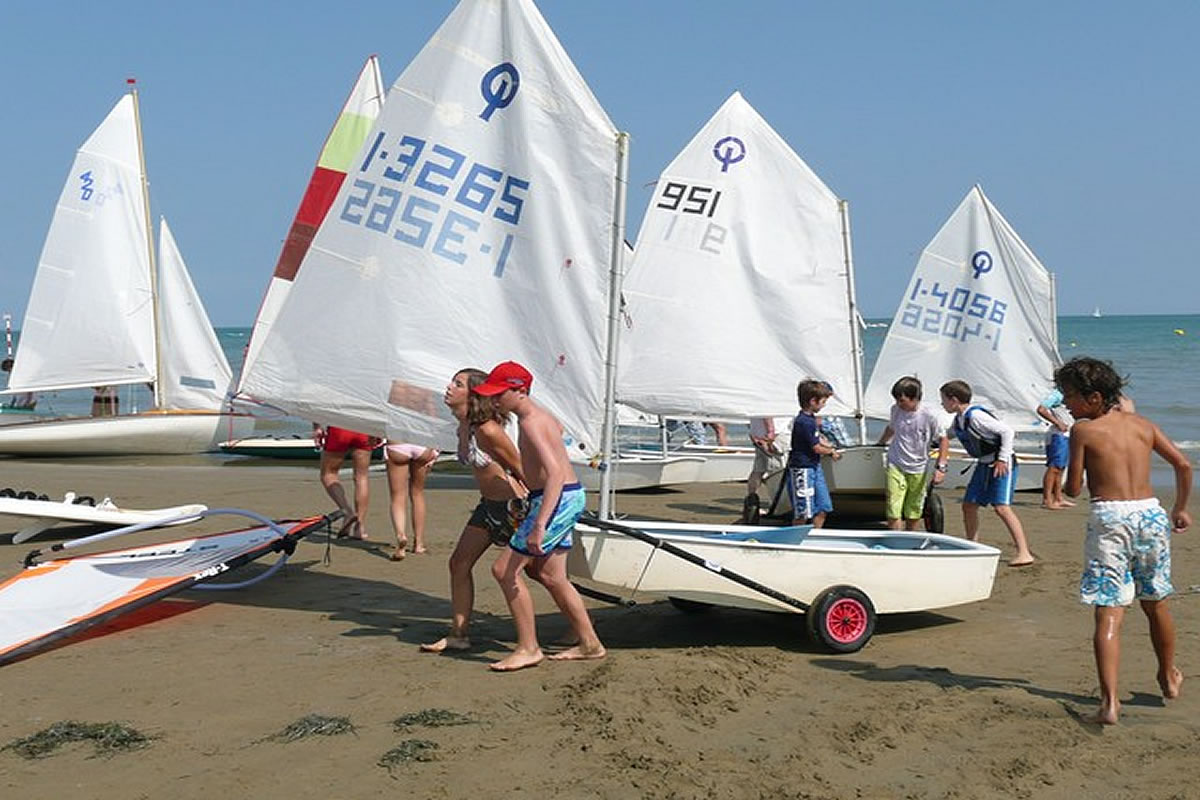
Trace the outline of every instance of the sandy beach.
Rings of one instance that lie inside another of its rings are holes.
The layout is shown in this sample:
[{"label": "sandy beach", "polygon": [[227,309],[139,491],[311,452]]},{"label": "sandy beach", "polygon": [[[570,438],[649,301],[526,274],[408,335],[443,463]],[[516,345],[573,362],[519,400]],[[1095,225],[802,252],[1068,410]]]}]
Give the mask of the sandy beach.
[{"label": "sandy beach", "polygon": [[[66,720],[125,723],[154,738],[147,749],[95,758],[90,743],[73,744],[37,761],[0,751],[0,788],[10,798],[412,797],[789,798],[1183,798],[1200,796],[1197,605],[1200,530],[1176,537],[1174,567],[1179,663],[1189,680],[1179,701],[1162,703],[1144,617],[1132,610],[1125,625],[1122,673],[1123,724],[1103,730],[1078,718],[1096,707],[1097,684],[1091,652],[1091,614],[1075,599],[1085,507],[1055,512],[1040,509],[1038,494],[1020,494],[1016,505],[1039,563],[1019,570],[1002,566],[1011,549],[1000,521],[985,513],[981,538],[1005,551],[990,600],[937,612],[884,617],[867,648],[849,656],[829,656],[805,638],[801,617],[730,610],[685,616],[664,602],[627,608],[590,604],[609,657],[600,662],[552,663],[511,675],[490,674],[485,665],[508,652],[514,631],[485,559],[477,566],[475,649],[459,656],[423,655],[416,646],[443,634],[449,612],[446,560],[477,496],[456,476],[436,477],[428,493],[430,554],[391,563],[385,478],[375,473],[367,543],[336,541],[327,549],[324,533],[301,543],[286,572],[242,592],[185,594],[160,604],[156,613],[0,668],[0,746]],[[0,462],[0,486],[112,496],[126,506],[151,507],[193,502],[248,508],[281,519],[331,511],[312,467],[142,464]],[[743,484],[715,484],[618,496],[618,513],[693,521],[730,521],[740,510]],[[307,714],[349,717],[354,732],[283,742],[269,738]],[[395,727],[395,719],[434,709],[468,716],[468,725]],[[543,643],[562,635],[566,627],[543,591],[534,588]],[[379,766],[383,755],[412,739],[432,742],[431,759]],[[15,574],[28,546],[13,546],[0,537],[0,579]],[[963,530],[954,492],[947,499],[947,533]]]}]

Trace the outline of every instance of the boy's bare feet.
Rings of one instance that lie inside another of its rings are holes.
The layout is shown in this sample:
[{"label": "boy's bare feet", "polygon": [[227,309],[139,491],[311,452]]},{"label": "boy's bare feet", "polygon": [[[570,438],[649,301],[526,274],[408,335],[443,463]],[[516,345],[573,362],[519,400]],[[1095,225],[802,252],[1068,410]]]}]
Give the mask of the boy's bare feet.
[{"label": "boy's bare feet", "polygon": [[1093,714],[1081,716],[1082,720],[1089,723],[1103,725],[1113,725],[1117,724],[1119,715],[1120,707],[1119,703],[1111,707],[1102,705],[1098,711]]},{"label": "boy's bare feet", "polygon": [[539,648],[535,653],[524,653],[515,651],[507,657],[489,665],[490,670],[500,672],[509,672],[537,666],[546,658]]},{"label": "boy's bare feet", "polygon": [[398,545],[393,551],[390,556],[390,560],[395,561],[400,561],[405,559],[406,555],[406,551],[403,545]]},{"label": "boy's bare feet", "polygon": [[1008,562],[1008,567],[1022,567],[1034,564],[1036,560],[1032,555],[1024,557],[1016,557]]},{"label": "boy's bare feet", "polygon": [[435,642],[427,644],[422,644],[418,647],[422,652],[439,653],[446,651],[461,651],[470,650],[471,644],[468,637],[447,636]]},{"label": "boy's bare feet", "polygon": [[1168,675],[1160,675],[1158,679],[1163,695],[1165,699],[1174,699],[1179,696],[1181,687],[1184,677],[1182,673],[1177,667],[1173,667]]},{"label": "boy's bare feet", "polygon": [[574,646],[562,652],[549,656],[550,660],[563,661],[603,659],[606,655],[606,649],[598,643],[594,647],[586,648],[581,645]]},{"label": "boy's bare feet", "polygon": [[425,546],[417,546],[411,551],[415,554],[427,554],[428,550]]}]

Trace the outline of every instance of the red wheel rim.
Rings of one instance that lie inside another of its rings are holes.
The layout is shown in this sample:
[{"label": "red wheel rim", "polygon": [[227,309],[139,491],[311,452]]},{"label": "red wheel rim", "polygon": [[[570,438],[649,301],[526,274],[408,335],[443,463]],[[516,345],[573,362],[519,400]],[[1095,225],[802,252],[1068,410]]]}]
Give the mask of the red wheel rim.
[{"label": "red wheel rim", "polygon": [[867,610],[860,602],[849,598],[841,598],[834,602],[826,614],[826,630],[832,639],[841,644],[848,644],[854,642],[864,634],[867,628],[868,622]]}]

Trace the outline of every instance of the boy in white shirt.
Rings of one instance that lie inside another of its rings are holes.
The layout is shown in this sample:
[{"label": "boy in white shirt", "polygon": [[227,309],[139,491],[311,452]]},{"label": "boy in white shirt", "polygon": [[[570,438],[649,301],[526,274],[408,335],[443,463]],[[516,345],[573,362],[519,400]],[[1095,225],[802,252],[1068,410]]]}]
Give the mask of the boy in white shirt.
[{"label": "boy in white shirt", "polygon": [[895,401],[891,409],[890,421],[877,444],[889,444],[887,456],[887,523],[889,528],[896,530],[916,530],[918,521],[922,518],[926,493],[929,483],[928,466],[929,454],[934,442],[938,443],[939,453],[932,479],[933,486],[942,483],[947,467],[949,443],[937,414],[921,403],[923,384],[915,377],[907,376],[897,380],[890,391]]}]

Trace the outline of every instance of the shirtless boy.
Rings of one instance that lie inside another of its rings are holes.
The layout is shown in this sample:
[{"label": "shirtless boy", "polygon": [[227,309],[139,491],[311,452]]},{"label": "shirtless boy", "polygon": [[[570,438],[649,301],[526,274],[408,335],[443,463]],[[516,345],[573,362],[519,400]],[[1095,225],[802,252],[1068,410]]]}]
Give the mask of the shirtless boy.
[{"label": "shirtless boy", "polygon": [[[1185,531],[1192,521],[1187,510],[1192,474],[1191,464],[1172,441],[1152,422],[1137,414],[1118,410],[1123,382],[1109,363],[1085,357],[1073,359],[1055,371],[1055,382],[1077,422],[1072,429],[1065,494],[1075,498],[1081,491],[1085,472],[1091,504],[1084,550],[1085,563],[1080,585],[1081,602],[1095,606],[1094,652],[1101,691],[1101,709],[1088,720],[1102,724],[1116,724],[1121,709],[1118,694],[1120,631],[1124,611],[1137,597],[1148,620],[1158,667],[1157,681],[1166,700],[1178,697],[1184,676],[1174,662],[1175,628],[1166,600],[1173,591],[1170,579],[1170,533]],[[1158,453],[1175,469],[1176,499],[1169,518],[1153,495],[1150,479],[1150,452]]]},{"label": "shirtless boy", "polygon": [[530,491],[528,513],[492,569],[512,613],[517,634],[517,646],[511,655],[490,665],[494,671],[512,671],[535,666],[545,659],[537,638],[533,600],[520,574],[524,570],[547,589],[557,606],[567,618],[579,644],[549,657],[555,660],[599,659],[607,653],[595,632],[583,601],[567,576],[566,557],[572,542],[571,533],[585,506],[585,494],[576,477],[562,439],[562,427],[556,418],[529,398],[532,376],[521,364],[506,362],[496,365],[483,383],[473,389],[478,395],[495,396],[500,411],[517,415],[522,471]]}]

